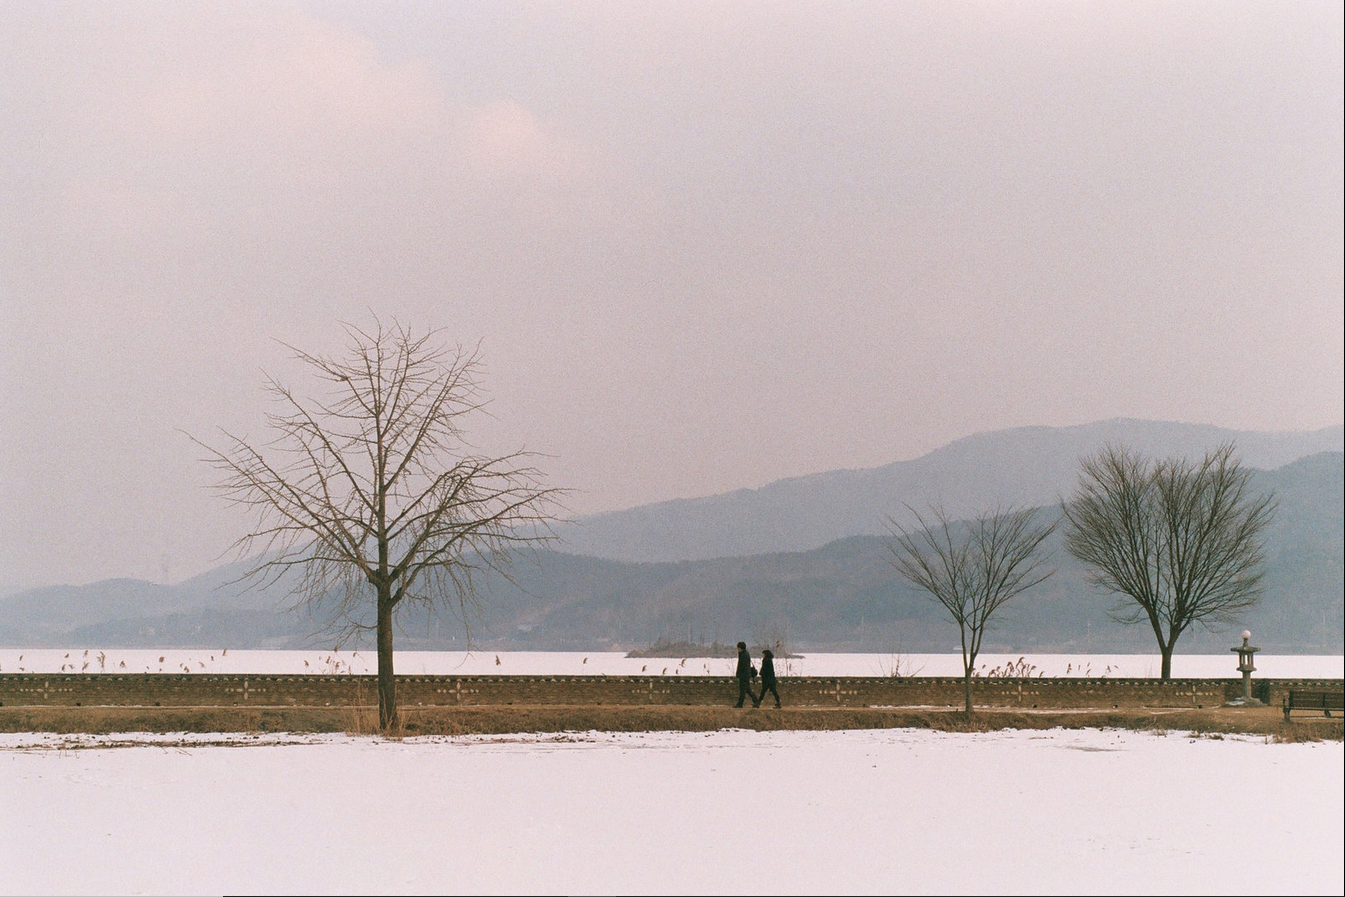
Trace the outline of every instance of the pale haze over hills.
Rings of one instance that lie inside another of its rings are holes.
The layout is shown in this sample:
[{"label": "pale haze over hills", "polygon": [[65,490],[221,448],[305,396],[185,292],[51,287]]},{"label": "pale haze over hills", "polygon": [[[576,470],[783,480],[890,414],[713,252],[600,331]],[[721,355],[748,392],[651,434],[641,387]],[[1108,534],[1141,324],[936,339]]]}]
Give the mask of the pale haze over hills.
[{"label": "pale haze over hills", "polygon": [[922,512],[933,503],[955,518],[1000,505],[1040,506],[1055,503],[1074,488],[1080,459],[1110,443],[1122,444],[1153,457],[1196,456],[1224,442],[1233,442],[1246,466],[1270,470],[1312,453],[1343,450],[1341,425],[1308,432],[1252,432],[1165,422],[1116,419],[1072,427],[1030,427],[972,435],[914,460],[869,469],[834,471],[779,481],[763,487],[695,499],[672,501],[584,518],[562,531],[564,550],[625,561],[673,561],[810,549],[846,536],[881,533],[887,515],[908,523],[907,504]]},{"label": "pale haze over hills", "polygon": [[[760,489],[606,515],[582,531],[596,550],[587,555],[549,550],[517,565],[515,581],[487,580],[473,628],[474,644],[529,649],[639,647],[660,638],[720,640],[784,638],[794,644],[861,650],[950,650],[949,628],[936,610],[896,576],[885,558],[879,513],[901,503],[942,502],[953,516],[1006,500],[1041,507],[1050,514],[1077,474],[1077,458],[1112,440],[1154,454],[1191,454],[1233,438],[1256,475],[1254,486],[1276,492],[1280,506],[1267,536],[1267,592],[1257,607],[1230,626],[1252,626],[1266,646],[1280,651],[1337,652],[1343,650],[1342,475],[1341,427],[1308,433],[1245,433],[1179,424],[1117,420],[1080,427],[1018,429],[972,436],[918,459],[866,471],[842,471],[791,480]],[[285,610],[281,589],[242,591],[236,563],[169,587],[129,579],[31,590],[0,600],[0,645],[269,647],[331,645],[324,615]],[[1106,619],[1112,600],[1091,590],[1056,538],[1049,545],[1061,572],[1043,588],[1005,613],[991,642],[1007,650],[1150,650],[1149,636],[1140,628],[1121,629]],[[459,621],[411,613],[401,618],[400,647],[462,647],[465,635]],[[659,533],[699,560],[621,560],[618,553],[658,542]],[[1223,650],[1223,630],[1190,633],[1179,649]],[[626,520],[646,523],[637,533],[603,545],[594,536],[621,530]],[[732,551],[732,540],[766,548]],[[789,547],[788,540],[818,540],[802,547]]]}]

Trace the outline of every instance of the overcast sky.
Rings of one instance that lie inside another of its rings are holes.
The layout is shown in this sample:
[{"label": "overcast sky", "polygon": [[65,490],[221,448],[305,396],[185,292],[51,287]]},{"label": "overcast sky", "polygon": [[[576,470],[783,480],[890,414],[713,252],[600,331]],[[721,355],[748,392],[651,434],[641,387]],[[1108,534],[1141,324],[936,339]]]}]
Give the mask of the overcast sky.
[{"label": "overcast sky", "polygon": [[341,347],[340,321],[366,322],[369,310],[482,347],[496,420],[478,431],[486,445],[548,452],[545,468],[579,514],[763,484],[784,476],[912,458],[974,431],[1130,416],[1254,429],[1313,429],[1342,421],[1342,15],[1333,2],[775,3],[69,3],[0,0],[0,588],[126,576],[173,582],[213,566],[241,525],[206,487],[212,478],[184,432],[210,440],[220,425],[259,437],[262,372],[295,373],[281,342],[323,352]]}]

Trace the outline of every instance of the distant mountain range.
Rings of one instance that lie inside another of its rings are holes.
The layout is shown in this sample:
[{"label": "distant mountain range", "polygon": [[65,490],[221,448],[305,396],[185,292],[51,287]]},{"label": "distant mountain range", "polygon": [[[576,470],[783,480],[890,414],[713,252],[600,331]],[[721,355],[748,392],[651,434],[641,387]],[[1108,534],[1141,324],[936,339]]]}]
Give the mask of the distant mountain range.
[{"label": "distant mountain range", "polygon": [[[1231,626],[1252,628],[1257,644],[1269,651],[1341,653],[1345,648],[1342,499],[1345,483],[1340,427],[1309,434],[1249,434],[1172,424],[1114,421],[1084,427],[1001,431],[960,441],[921,458],[867,471],[843,471],[784,481],[753,491],[657,505],[583,520],[584,538],[613,529],[613,520],[645,521],[644,531],[600,548],[607,557],[548,550],[518,563],[512,583],[495,576],[482,582],[481,611],[472,628],[473,644],[490,648],[595,650],[646,646],[659,638],[692,642],[777,641],[795,648],[903,652],[956,650],[956,633],[937,607],[900,580],[888,563],[880,520],[896,506],[941,502],[954,517],[1002,502],[1038,506],[1053,514],[1077,477],[1077,459],[1111,440],[1160,455],[1199,454],[1207,447],[1234,438],[1245,461],[1274,465],[1256,473],[1256,485],[1279,497],[1279,508],[1269,533],[1266,593],[1259,605]],[[240,562],[171,586],[128,580],[35,589],[0,600],[0,644],[27,647],[331,647],[322,607],[286,611],[282,589],[245,591],[236,583]],[[1050,547],[1060,572],[1044,586],[1006,608],[986,650],[1099,652],[1153,651],[1152,637],[1142,627],[1121,628],[1106,617],[1113,600],[1092,591],[1056,537]],[[688,555],[704,555],[713,545],[745,540],[767,545],[818,537],[829,528],[843,535],[803,550],[776,550],[662,561],[619,560],[611,556],[638,549],[657,530],[681,540]],[[412,610],[400,618],[399,648],[464,647],[461,623]],[[1179,645],[1179,651],[1222,651],[1233,644],[1228,631],[1191,633]],[[795,507],[807,525],[781,519],[755,535],[748,523],[768,508]],[[707,526],[699,542],[688,528],[698,519]],[[711,526],[715,506],[722,510],[722,526]]]},{"label": "distant mountain range", "polygon": [[580,518],[561,530],[564,551],[624,561],[678,561],[812,549],[848,536],[882,534],[887,515],[909,524],[906,504],[922,511],[930,504],[941,504],[952,518],[965,517],[999,504],[1042,506],[1055,504],[1076,486],[1080,459],[1111,443],[1122,443],[1151,457],[1198,456],[1221,443],[1234,442],[1245,466],[1270,470],[1317,452],[1345,450],[1345,430],[1340,425],[1309,432],[1258,432],[1126,418],[1061,428],[1027,427],[983,433],[962,439],[915,459],[867,469],[833,471],[777,481],[757,489],[744,489],[707,497],[669,501]]}]

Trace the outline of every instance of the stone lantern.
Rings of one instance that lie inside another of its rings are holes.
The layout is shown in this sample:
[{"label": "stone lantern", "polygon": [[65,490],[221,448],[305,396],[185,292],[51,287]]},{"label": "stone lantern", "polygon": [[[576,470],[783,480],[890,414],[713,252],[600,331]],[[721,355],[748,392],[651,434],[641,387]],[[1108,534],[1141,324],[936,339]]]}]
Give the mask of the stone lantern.
[{"label": "stone lantern", "polygon": [[1245,630],[1241,633],[1242,645],[1229,649],[1239,654],[1238,670],[1243,676],[1243,704],[1260,704],[1260,701],[1252,697],[1251,690],[1251,674],[1255,671],[1253,655],[1261,649],[1250,645],[1250,631]]}]

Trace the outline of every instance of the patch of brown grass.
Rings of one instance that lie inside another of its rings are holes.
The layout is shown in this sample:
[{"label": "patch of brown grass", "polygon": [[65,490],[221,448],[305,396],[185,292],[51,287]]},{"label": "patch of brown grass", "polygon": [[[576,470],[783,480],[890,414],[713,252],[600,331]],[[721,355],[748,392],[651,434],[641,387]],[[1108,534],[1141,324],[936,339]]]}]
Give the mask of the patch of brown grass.
[{"label": "patch of brown grass", "polygon": [[[1139,709],[1058,711],[1026,711],[1010,709],[982,709],[969,716],[958,710],[907,708],[786,707],[781,710],[694,706],[628,706],[594,705],[547,706],[487,705],[452,707],[402,707],[402,726],[390,736],[580,732],[707,731],[735,728],[763,731],[915,728],[949,732],[984,732],[1004,729],[1115,728],[1141,731],[1184,731],[1207,737],[1235,734],[1261,735],[1278,742],[1345,740],[1341,718],[1301,716],[1286,724],[1278,708]],[[203,708],[116,707],[0,707],[0,731],[105,734],[124,732],[172,733],[267,732],[377,734],[377,708],[370,705],[331,708],[237,707]]]},{"label": "patch of brown grass", "polygon": [[207,733],[220,732],[344,732],[338,711],[320,708],[197,708],[127,707],[38,707],[22,708],[0,707],[0,732],[46,732],[62,734],[106,734],[124,732],[172,733],[177,732]]}]

